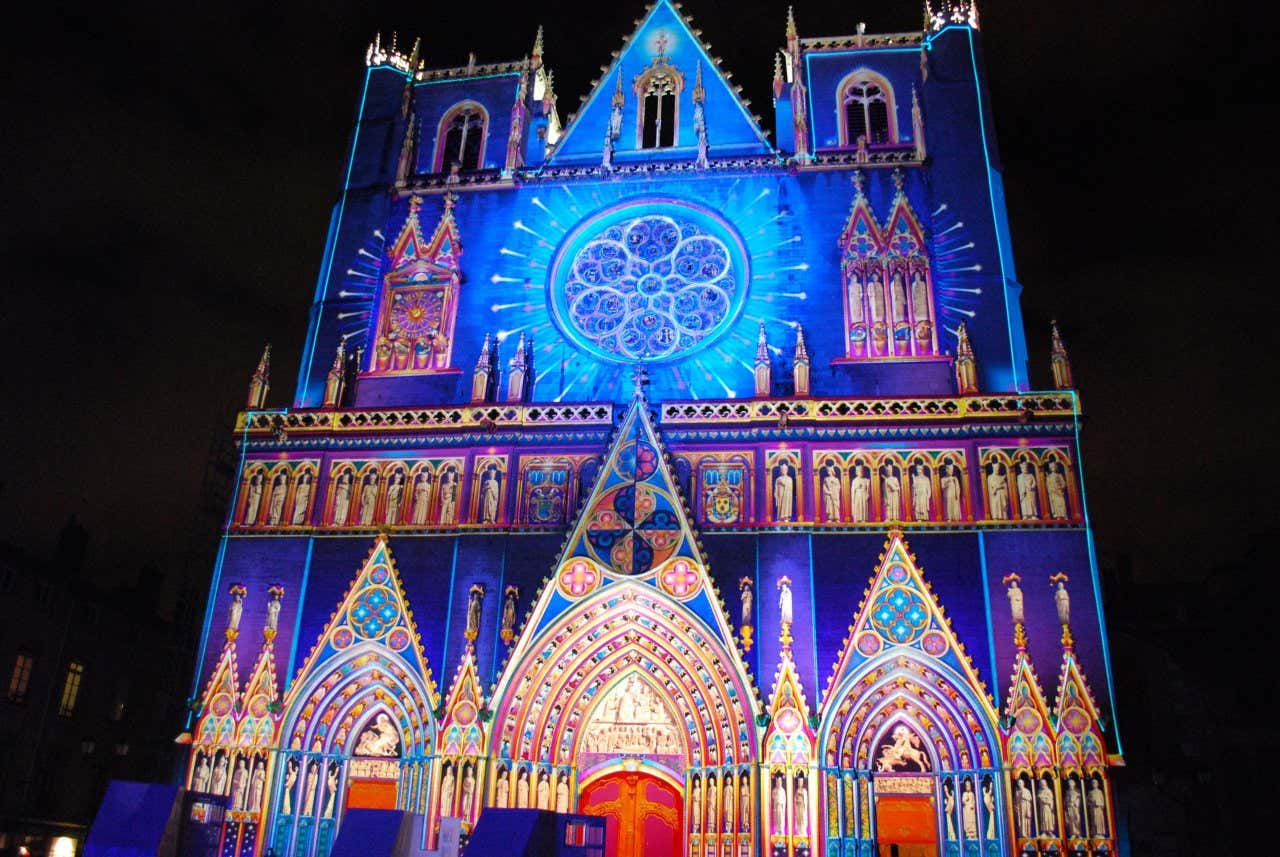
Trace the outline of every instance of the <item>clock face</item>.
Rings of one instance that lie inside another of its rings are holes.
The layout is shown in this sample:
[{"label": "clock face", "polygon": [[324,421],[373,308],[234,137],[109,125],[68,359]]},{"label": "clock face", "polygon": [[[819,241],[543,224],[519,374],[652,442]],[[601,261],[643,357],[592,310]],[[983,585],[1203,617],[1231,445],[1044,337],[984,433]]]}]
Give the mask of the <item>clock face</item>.
[{"label": "clock face", "polygon": [[626,363],[658,363],[679,360],[710,345],[728,329],[741,311],[750,278],[742,242],[731,225],[710,211],[677,200],[659,199],[627,202],[588,217],[574,229],[559,250],[551,268],[549,295],[552,313],[563,333],[580,348],[604,360]]}]

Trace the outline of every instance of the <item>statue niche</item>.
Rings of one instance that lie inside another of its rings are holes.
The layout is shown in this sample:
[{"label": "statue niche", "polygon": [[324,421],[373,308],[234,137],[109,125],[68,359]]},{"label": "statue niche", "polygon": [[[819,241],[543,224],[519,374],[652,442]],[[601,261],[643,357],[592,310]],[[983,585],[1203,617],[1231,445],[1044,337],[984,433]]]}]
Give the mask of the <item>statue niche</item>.
[{"label": "statue niche", "polygon": [[582,730],[580,764],[620,755],[638,755],[656,757],[674,767],[683,767],[686,749],[679,722],[665,700],[666,696],[636,672],[618,679],[593,709]]}]

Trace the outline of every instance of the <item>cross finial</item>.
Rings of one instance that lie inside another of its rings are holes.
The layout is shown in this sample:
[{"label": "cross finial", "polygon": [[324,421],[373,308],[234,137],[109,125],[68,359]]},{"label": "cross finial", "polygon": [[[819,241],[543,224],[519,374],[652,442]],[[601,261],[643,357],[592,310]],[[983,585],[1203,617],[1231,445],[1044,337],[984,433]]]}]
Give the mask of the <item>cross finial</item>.
[{"label": "cross finial", "polygon": [[895,188],[896,194],[900,196],[903,192],[904,177],[901,170],[895,168],[891,174],[891,178]]},{"label": "cross finial", "polygon": [[631,375],[633,387],[633,396],[635,399],[644,400],[645,396],[644,388],[649,384],[649,380],[647,372],[643,365],[638,365],[633,368]]},{"label": "cross finial", "polygon": [[443,198],[445,211],[450,214],[456,205],[457,197],[452,191],[447,191]]},{"label": "cross finial", "polygon": [[423,198],[415,194],[410,197],[409,204],[409,210],[410,214],[417,214],[420,210]]},{"label": "cross finial", "polygon": [[861,170],[855,170],[852,175],[851,180],[855,188],[855,197],[863,197],[863,189],[865,178]]}]

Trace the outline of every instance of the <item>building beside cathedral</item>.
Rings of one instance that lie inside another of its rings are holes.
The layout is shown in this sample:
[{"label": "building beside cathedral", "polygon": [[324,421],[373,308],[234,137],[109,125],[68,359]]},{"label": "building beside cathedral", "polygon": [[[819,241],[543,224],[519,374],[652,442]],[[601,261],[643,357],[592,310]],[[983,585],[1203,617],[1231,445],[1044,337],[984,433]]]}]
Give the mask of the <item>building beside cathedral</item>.
[{"label": "building beside cathedral", "polygon": [[562,117],[540,31],[528,59],[434,69],[420,49],[371,44],[291,405],[275,407],[264,353],[236,429],[243,457],[213,579],[191,723],[187,787],[227,796],[220,855],[328,855],[349,808],[397,808],[471,827],[490,807],[536,807],[612,817],[610,855],[1003,855],[1116,852],[1111,766],[1122,763],[1102,606],[1078,443],[1081,408],[1060,337],[1037,371],[1054,379],[1050,390],[1032,388],[976,11],[969,3],[928,8],[921,32],[806,37],[789,15],[774,53],[772,132],[766,130],[676,3],[650,5],[574,115]]}]

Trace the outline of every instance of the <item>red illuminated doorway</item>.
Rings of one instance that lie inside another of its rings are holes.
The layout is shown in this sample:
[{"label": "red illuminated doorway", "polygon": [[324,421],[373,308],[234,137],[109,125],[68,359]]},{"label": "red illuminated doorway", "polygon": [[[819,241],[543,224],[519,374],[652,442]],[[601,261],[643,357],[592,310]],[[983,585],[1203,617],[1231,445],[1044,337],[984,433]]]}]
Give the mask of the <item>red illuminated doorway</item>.
[{"label": "red illuminated doorway", "polygon": [[397,799],[397,781],[379,780],[353,780],[349,783],[346,798],[346,809],[396,809]]},{"label": "red illuminated doorway", "polygon": [[681,791],[675,786],[655,776],[641,773],[624,771],[603,776],[593,780],[582,789],[580,812],[605,818],[607,827],[607,857],[676,857],[683,852],[683,804]]},{"label": "red illuminated doorway", "polygon": [[876,799],[876,828],[878,857],[937,857],[937,812],[934,797],[922,795],[879,795]]}]

